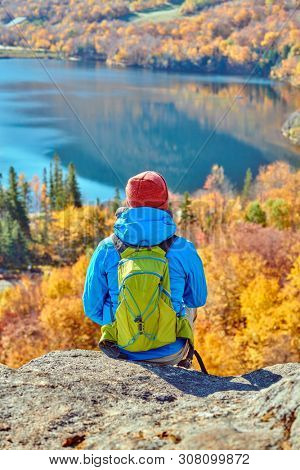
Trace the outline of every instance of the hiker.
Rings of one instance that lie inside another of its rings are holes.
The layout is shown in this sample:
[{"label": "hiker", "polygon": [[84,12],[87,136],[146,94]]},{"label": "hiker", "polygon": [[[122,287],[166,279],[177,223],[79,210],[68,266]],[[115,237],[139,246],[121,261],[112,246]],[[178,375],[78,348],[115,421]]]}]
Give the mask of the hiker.
[{"label": "hiker", "polygon": [[168,189],[165,179],[159,173],[147,171],[129,179],[126,188],[126,207],[118,210],[116,214],[117,219],[114,226],[114,234],[101,242],[93,254],[87,273],[83,297],[85,313],[91,320],[101,325],[102,335],[99,345],[100,349],[110,357],[130,360],[152,362],[162,365],[177,365],[190,368],[194,351],[193,344],[193,322],[197,308],[205,305],[207,294],[206,282],[202,262],[193,244],[184,238],[175,235],[176,225],[169,210]]}]

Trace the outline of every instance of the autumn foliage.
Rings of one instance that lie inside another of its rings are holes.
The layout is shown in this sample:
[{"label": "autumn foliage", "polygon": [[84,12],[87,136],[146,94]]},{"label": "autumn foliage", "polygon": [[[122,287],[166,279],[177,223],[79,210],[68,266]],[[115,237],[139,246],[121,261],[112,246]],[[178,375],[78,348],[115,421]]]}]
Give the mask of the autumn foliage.
[{"label": "autumn foliage", "polygon": [[[214,166],[203,188],[192,197],[187,194],[183,197],[172,195],[172,205],[180,230],[197,244],[204,263],[209,293],[207,305],[199,310],[196,325],[196,344],[202,355],[210,372],[223,375],[241,373],[270,364],[300,360],[300,171],[292,170],[287,163],[279,162],[261,169],[256,179],[252,182],[251,173],[247,172],[244,189],[240,194],[235,194],[221,167]],[[85,207],[67,209],[67,215],[62,211],[56,215],[53,230],[53,237],[59,245],[60,220],[72,214],[73,225],[69,233],[74,251],[75,264],[53,268],[44,268],[44,275],[31,278],[24,276],[21,283],[0,295],[0,362],[15,367],[50,350],[77,348],[96,349],[101,329],[88,320],[83,313],[81,298],[89,254],[82,254],[79,248],[84,241],[82,237],[82,216],[73,211],[84,211]],[[100,218],[98,222],[102,228],[99,240],[111,231],[111,222],[105,227],[105,220]]]},{"label": "autumn foliage", "polygon": [[92,349],[96,348],[100,329],[83,315],[81,297],[88,260],[84,255],[71,267],[58,268],[45,273],[42,279],[37,280],[24,277],[19,285],[4,292],[0,299],[0,327],[1,331],[0,362],[16,367],[50,350],[77,348]]},{"label": "autumn foliage", "polygon": [[[37,1],[13,0],[4,0],[0,16],[0,44],[7,46],[20,46],[28,50],[43,51],[62,57],[72,56],[102,60],[111,65],[131,66],[136,65],[149,68],[191,70],[214,73],[248,73],[288,80],[298,86],[300,82],[300,33],[298,17],[296,13],[297,1],[267,0],[187,0],[183,1],[147,0],[64,0],[59,2],[52,0]],[[139,20],[138,14],[163,7],[169,8],[171,4],[181,7],[177,17],[163,21]],[[7,26],[14,16],[27,18],[21,25]]]},{"label": "autumn foliage", "polygon": [[[196,215],[197,221],[190,226],[190,234],[196,239],[202,239],[201,255],[204,261],[209,289],[208,303],[198,318],[196,333],[197,345],[202,352],[211,371],[220,374],[231,374],[240,373],[269,364],[291,361],[298,361],[300,357],[300,292],[299,288],[300,222],[300,171],[292,171],[287,163],[279,162],[261,169],[254,183],[240,196],[234,196],[223,190],[227,186],[224,177],[215,167],[208,179],[207,190],[192,202],[191,209]],[[251,206],[257,208],[249,213]]]}]

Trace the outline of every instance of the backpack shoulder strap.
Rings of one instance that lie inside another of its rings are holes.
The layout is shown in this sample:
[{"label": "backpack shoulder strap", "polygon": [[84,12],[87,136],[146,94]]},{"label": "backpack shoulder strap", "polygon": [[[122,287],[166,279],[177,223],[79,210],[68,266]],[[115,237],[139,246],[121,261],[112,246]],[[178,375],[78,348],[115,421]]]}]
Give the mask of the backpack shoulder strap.
[{"label": "backpack shoulder strap", "polygon": [[166,255],[173,244],[174,242],[178,237],[177,235],[173,235],[173,236],[165,240],[160,244],[158,246],[165,251]]},{"label": "backpack shoulder strap", "polygon": [[120,255],[125,251],[128,246],[118,237],[116,236],[118,235],[113,234],[111,237],[113,243],[116,250],[119,254]]}]

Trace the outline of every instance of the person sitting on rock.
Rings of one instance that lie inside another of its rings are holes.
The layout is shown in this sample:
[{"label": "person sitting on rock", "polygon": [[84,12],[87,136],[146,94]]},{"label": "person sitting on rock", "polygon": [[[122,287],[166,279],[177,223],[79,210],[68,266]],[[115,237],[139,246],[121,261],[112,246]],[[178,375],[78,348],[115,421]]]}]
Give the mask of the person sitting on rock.
[{"label": "person sitting on rock", "polygon": [[87,273],[83,297],[85,313],[93,321],[101,325],[102,336],[99,345],[100,349],[110,357],[138,361],[153,362],[162,365],[177,365],[190,367],[194,351],[193,324],[197,308],[206,304],[207,288],[202,262],[193,244],[185,238],[176,235],[176,226],[169,208],[168,188],[165,180],[158,172],[146,171],[129,179],[126,187],[127,207],[117,210],[113,235],[100,242],[91,259]]}]

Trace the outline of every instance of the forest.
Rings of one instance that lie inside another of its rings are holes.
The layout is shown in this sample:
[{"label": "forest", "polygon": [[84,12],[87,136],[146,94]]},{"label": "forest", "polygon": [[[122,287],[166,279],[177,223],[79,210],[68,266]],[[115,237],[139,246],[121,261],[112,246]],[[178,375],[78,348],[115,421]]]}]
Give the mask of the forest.
[{"label": "forest", "polygon": [[[111,66],[137,66],[155,69],[194,71],[205,73],[234,74],[246,74],[270,77],[281,80],[288,80],[294,85],[300,85],[300,55],[299,1],[295,0],[175,0],[171,1],[159,0],[28,0],[2,0],[0,10],[0,57],[14,55],[28,54],[34,57],[42,52],[50,57],[90,59],[100,60]],[[156,12],[154,21],[153,12]]]},{"label": "forest", "polygon": [[[178,233],[191,239],[195,244],[203,261],[208,283],[209,293],[207,305],[199,310],[196,326],[196,343],[211,373],[223,375],[243,373],[266,365],[300,360],[300,170],[293,169],[286,162],[277,162],[261,168],[256,178],[247,170],[242,191],[236,191],[226,176],[222,167],[214,165],[203,186],[193,194],[170,194],[171,208],[178,227]],[[12,367],[18,367],[31,359],[54,349],[70,349],[74,348],[97,349],[100,329],[84,316],[81,299],[85,275],[91,254],[99,242],[111,233],[115,218],[114,212],[122,203],[118,189],[113,200],[104,203],[98,200],[93,206],[84,206],[73,164],[64,172],[57,154],[49,168],[44,170],[44,174],[27,182],[23,174],[17,175],[13,167],[0,187],[0,238],[1,276],[10,273],[14,278],[14,285],[0,293],[0,362]]]},{"label": "forest", "polygon": [[[81,194],[74,165],[70,163],[64,175],[58,154],[54,156],[49,169],[44,169],[42,178],[35,176],[29,183],[22,174],[17,174],[12,166],[9,171],[7,188],[2,181],[3,177],[0,173],[0,266],[11,271],[21,271],[32,265],[36,266],[48,264],[52,265],[68,263],[75,261],[82,250],[94,246],[95,240],[107,232],[105,227],[111,228],[112,224],[109,217],[110,207],[109,203],[105,208],[98,200],[95,206],[82,206]],[[117,202],[111,201],[113,209]],[[85,224],[80,224],[83,219]]]}]

